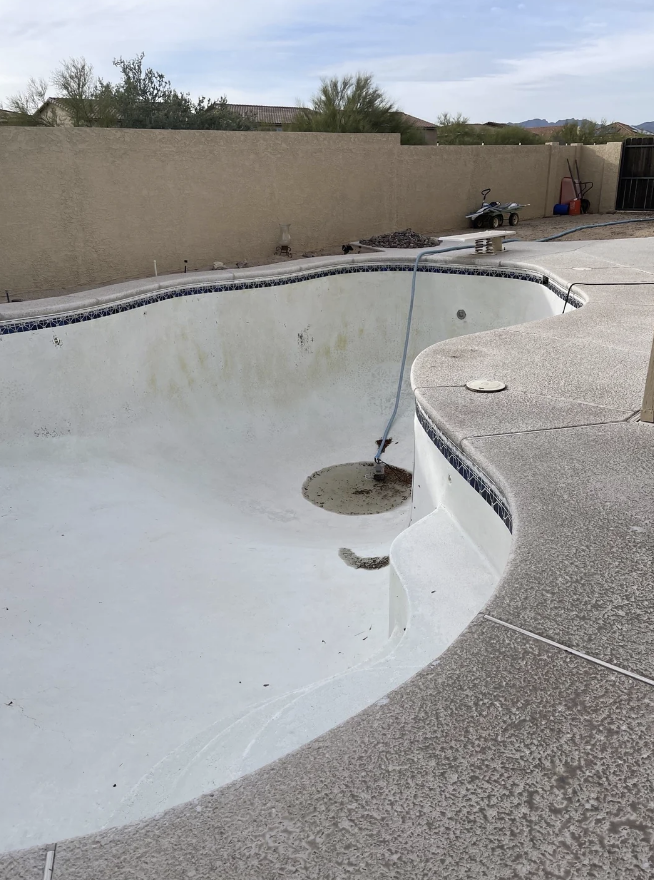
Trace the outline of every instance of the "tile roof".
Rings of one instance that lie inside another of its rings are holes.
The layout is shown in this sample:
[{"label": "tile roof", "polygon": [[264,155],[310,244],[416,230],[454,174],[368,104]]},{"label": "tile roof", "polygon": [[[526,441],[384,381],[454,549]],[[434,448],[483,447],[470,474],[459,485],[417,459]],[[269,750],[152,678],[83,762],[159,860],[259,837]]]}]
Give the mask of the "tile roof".
[{"label": "tile roof", "polygon": [[430,129],[436,130],[437,127],[436,124],[411,115],[410,114],[402,113],[403,116],[415,127],[421,129]]},{"label": "tile roof", "polygon": [[12,117],[19,117],[21,114],[17,112],[4,109],[0,107],[0,123],[8,121]]},{"label": "tile roof", "polygon": [[[300,108],[296,106],[284,106],[237,104],[229,103],[225,106],[231,111],[252,119],[258,124],[271,125],[288,125],[294,122]],[[436,130],[436,124],[411,115],[403,113],[404,117],[417,128],[422,129]],[[57,105],[65,109],[67,99],[52,96],[47,98],[45,102],[38,112],[42,112],[49,104]]]},{"label": "tile roof", "polygon": [[[232,111],[251,118],[256,122],[262,124],[281,125],[293,123],[299,108],[295,106],[278,106],[235,104],[227,103],[227,108]],[[435,124],[407,114],[403,114],[415,127],[423,129],[436,129]]]},{"label": "tile roof", "polygon": [[233,104],[229,103],[225,106],[230,110],[244,116],[254,119],[257,123],[279,125],[293,123],[298,112],[299,107],[289,106],[274,106],[239,104]]}]

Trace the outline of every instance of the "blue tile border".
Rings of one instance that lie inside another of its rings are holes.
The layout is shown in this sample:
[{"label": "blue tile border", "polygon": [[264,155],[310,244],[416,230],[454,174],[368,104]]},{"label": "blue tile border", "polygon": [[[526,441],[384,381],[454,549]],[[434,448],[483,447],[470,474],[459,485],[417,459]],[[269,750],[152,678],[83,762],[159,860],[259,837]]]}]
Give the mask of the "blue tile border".
[{"label": "blue tile border", "polygon": [[467,457],[438,429],[434,425],[420,406],[416,403],[416,414],[418,421],[431,441],[446,459],[451,466],[469,483],[492,508],[506,526],[512,533],[512,516],[506,500],[497,487],[473,465]]},{"label": "blue tile border", "polygon": [[[219,283],[186,284],[159,290],[153,293],[142,294],[120,301],[64,313],[0,322],[0,336],[79,323],[136,309],[170,299],[209,293],[229,292],[287,285],[322,277],[375,272],[413,272],[413,263],[400,264],[379,262],[312,270],[291,275],[241,281],[236,280]],[[567,298],[570,306],[577,308],[584,304],[575,294],[568,295],[567,290],[541,273],[522,270],[431,264],[421,264],[418,271],[422,273],[495,277],[529,281],[543,284],[563,301]]]}]

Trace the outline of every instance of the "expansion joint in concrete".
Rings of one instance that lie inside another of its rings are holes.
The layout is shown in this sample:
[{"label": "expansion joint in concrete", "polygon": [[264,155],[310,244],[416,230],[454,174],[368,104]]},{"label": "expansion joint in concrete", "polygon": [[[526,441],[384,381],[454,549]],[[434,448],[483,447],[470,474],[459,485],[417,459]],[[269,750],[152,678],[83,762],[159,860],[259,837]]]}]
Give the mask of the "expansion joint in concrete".
[{"label": "expansion joint in concrete", "polygon": [[628,416],[617,419],[612,419],[601,422],[582,423],[541,428],[525,429],[484,434],[467,435],[461,439],[461,443],[469,441],[494,437],[528,434],[548,433],[558,431],[589,427],[600,427],[604,425],[636,421],[640,411],[635,411]]},{"label": "expansion joint in concrete", "polygon": [[519,627],[489,615],[483,615],[484,619],[512,630],[533,639],[544,643],[595,664],[633,679],[654,687],[654,680],[653,680],[607,662],[591,656]]}]

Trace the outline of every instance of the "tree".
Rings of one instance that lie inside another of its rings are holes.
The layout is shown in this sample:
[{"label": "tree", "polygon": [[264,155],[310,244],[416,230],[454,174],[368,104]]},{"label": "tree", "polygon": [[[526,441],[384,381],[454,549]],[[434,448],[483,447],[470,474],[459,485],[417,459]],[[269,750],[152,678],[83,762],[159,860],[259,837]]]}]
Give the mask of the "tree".
[{"label": "tree", "polygon": [[116,124],[117,118],[116,110],[111,92],[94,74],[92,66],[83,57],[66,60],[53,74],[51,78],[52,84],[57,93],[58,103],[68,118],[68,123],[76,127],[109,127]]},{"label": "tree", "polygon": [[482,139],[485,144],[492,145],[516,145],[520,144],[527,145],[544,144],[543,138],[521,126],[517,125],[506,125],[480,128],[479,129]]},{"label": "tree", "polygon": [[312,98],[309,107],[300,105],[293,127],[297,131],[352,133],[401,133],[401,144],[424,144],[424,135],[395,106],[382,90],[375,85],[370,74],[345,75],[341,80],[336,77],[322,80],[320,89]]},{"label": "tree", "polygon": [[63,63],[50,77],[50,82],[57,94],[56,101],[45,107],[50,83],[46,79],[30,79],[26,91],[13,96],[9,101],[9,108],[18,114],[14,124],[37,126],[73,125],[77,127],[82,126],[106,126],[115,124],[116,117],[111,96],[94,75],[92,66],[83,58],[71,58]]},{"label": "tree", "polygon": [[167,129],[240,130],[251,130],[257,128],[256,124],[248,118],[229,110],[226,97],[213,102],[203,96],[194,102],[188,93],[182,93],[175,90],[163,74],[143,65],[144,52],[129,60],[116,59],[113,64],[120,70],[121,79],[117,84],[101,83],[102,87],[111,93],[120,128]]},{"label": "tree", "polygon": [[437,122],[437,138],[439,144],[450,145],[477,145],[482,143],[482,139],[476,126],[471,125],[468,118],[459,113],[454,116],[446,112],[439,115]]},{"label": "tree", "polygon": [[33,126],[40,125],[56,125],[56,108],[52,108],[50,113],[46,114],[42,117],[36,117],[35,115],[45,102],[47,97],[48,81],[42,78],[38,79],[30,78],[25,91],[15,94],[9,98],[8,107],[16,116],[12,118],[12,124]]},{"label": "tree", "polygon": [[11,123],[34,126],[71,125],[75,126],[173,129],[234,130],[249,130],[257,128],[253,120],[229,110],[225,96],[214,102],[203,97],[194,102],[188,94],[176,91],[163,74],[143,66],[144,53],[130,60],[116,59],[113,64],[120,70],[121,80],[116,84],[96,78],[90,64],[83,58],[72,58],[64,62],[49,78],[57,99],[45,107],[49,86],[48,79],[30,80],[25,92],[17,94],[9,100],[9,109],[18,115],[11,118]]},{"label": "tree", "polygon": [[560,143],[602,144],[612,141],[620,141],[625,138],[618,130],[615,123],[608,123],[604,118],[601,122],[585,119],[583,120],[569,120],[559,129],[553,133],[552,138]]}]

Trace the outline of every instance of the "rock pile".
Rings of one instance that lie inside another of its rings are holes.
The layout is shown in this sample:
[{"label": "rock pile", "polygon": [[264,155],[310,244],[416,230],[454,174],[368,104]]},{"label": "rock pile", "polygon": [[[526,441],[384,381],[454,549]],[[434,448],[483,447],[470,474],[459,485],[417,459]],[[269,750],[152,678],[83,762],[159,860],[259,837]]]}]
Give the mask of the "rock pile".
[{"label": "rock pile", "polygon": [[430,247],[435,244],[436,239],[424,236],[409,229],[392,233],[379,235],[360,241],[360,245],[388,248],[402,248],[406,249]]}]

